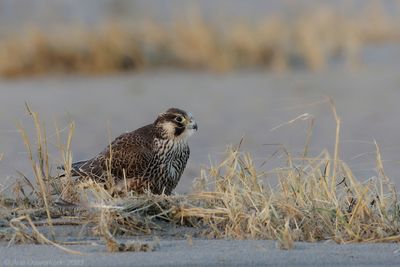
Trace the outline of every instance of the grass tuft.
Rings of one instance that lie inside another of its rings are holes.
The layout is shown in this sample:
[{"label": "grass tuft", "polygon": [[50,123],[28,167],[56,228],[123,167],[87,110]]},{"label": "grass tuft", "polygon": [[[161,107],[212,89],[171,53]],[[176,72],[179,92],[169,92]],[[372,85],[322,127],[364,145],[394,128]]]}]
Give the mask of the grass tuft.
[{"label": "grass tuft", "polygon": [[[0,202],[0,221],[4,225],[9,224],[11,228],[0,232],[0,237],[7,240],[60,245],[51,229],[54,227],[54,219],[57,218],[57,225],[68,225],[73,217],[73,224],[93,228],[94,234],[101,237],[109,251],[151,251],[157,248],[159,242],[119,242],[116,236],[126,236],[152,234],[168,225],[191,227],[198,229],[198,236],[208,238],[253,239],[268,239],[277,240],[277,246],[283,249],[292,249],[296,241],[313,242],[323,240],[332,240],[340,244],[359,242],[400,242],[400,208],[395,187],[385,173],[379,146],[376,143],[376,162],[377,176],[366,181],[359,181],[353,174],[349,166],[339,158],[340,120],[332,103],[332,109],[337,122],[336,143],[333,156],[326,150],[315,156],[307,155],[307,147],[303,156],[297,158],[286,152],[286,166],[272,169],[264,172],[258,170],[251,155],[240,150],[240,145],[228,148],[224,159],[220,162],[202,170],[199,177],[195,179],[193,189],[188,195],[154,195],[148,192],[139,195],[129,192],[112,198],[113,188],[106,190],[104,186],[93,181],[73,181],[69,175],[70,171],[71,155],[69,150],[72,133],[69,134],[65,145],[59,145],[66,172],[64,180],[56,175],[51,174],[51,159],[47,155],[47,144],[45,132],[37,114],[28,110],[36,126],[36,149],[34,149],[26,131],[20,125],[20,130],[27,148],[34,172],[36,184],[30,183],[28,178],[23,177],[15,190],[25,198],[17,197],[7,199],[3,197]],[[70,192],[74,199],[74,205],[71,210],[56,206],[54,200],[58,196],[53,194],[55,188],[62,188],[56,192],[68,197]],[[50,227],[50,239],[38,231],[37,225],[45,225]],[[24,192],[30,187],[34,193],[29,195]]]}]

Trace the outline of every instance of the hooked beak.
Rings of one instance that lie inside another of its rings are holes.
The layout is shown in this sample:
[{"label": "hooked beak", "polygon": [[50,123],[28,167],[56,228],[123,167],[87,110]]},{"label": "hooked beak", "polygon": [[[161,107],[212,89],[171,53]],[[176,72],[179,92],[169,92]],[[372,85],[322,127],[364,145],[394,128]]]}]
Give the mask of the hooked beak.
[{"label": "hooked beak", "polygon": [[193,129],[197,131],[198,129],[198,127],[196,121],[194,119],[190,119],[189,123],[187,124],[187,128],[189,129]]}]

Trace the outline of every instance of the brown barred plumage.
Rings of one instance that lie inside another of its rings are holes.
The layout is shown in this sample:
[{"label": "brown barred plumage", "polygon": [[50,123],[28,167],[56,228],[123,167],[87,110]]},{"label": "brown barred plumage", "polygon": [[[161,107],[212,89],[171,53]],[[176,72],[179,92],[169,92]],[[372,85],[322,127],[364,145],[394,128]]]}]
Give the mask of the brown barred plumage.
[{"label": "brown barred plumage", "polygon": [[160,114],[154,123],[148,125],[131,132],[122,134],[118,137],[105,149],[99,154],[93,158],[85,161],[77,162],[72,164],[72,176],[88,177],[99,182],[106,182],[110,173],[119,190],[123,190],[126,186],[130,190],[140,193],[147,189],[156,194],[171,194],[172,190],[176,187],[185,168],[190,152],[187,140],[197,129],[197,125],[191,115],[182,110],[175,108],[171,108],[164,113]]}]

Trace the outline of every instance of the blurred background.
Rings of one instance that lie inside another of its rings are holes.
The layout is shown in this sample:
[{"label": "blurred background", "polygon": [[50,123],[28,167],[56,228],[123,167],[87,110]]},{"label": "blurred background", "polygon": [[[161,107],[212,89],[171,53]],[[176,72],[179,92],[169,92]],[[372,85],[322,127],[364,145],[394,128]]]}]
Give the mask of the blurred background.
[{"label": "blurred background", "polygon": [[244,136],[243,149],[253,154],[260,171],[286,165],[284,152],[278,149],[283,146],[295,157],[303,157],[307,136],[312,128],[308,156],[317,156],[324,148],[333,153],[336,126],[329,102],[329,96],[334,100],[339,115],[342,119],[340,154],[362,181],[376,176],[374,139],[380,145],[386,172],[396,184],[400,186],[400,127],[398,122],[400,108],[400,0],[369,1],[363,0],[316,1],[310,0],[273,0],[267,1],[213,0],[130,0],[0,0],[0,152],[4,156],[0,162],[0,185],[10,184],[20,170],[30,177],[30,164],[16,125],[20,121],[34,137],[34,131],[25,107],[25,101],[39,114],[47,130],[50,156],[55,166],[62,161],[57,149],[56,124],[65,138],[69,121],[74,121],[76,126],[72,146],[74,160],[81,160],[91,157],[103,149],[110,138],[152,122],[159,113],[173,106],[190,111],[199,123],[199,132],[190,139],[192,153],[187,169],[176,191],[187,192],[194,177],[200,175],[200,168],[218,160],[229,144],[237,144]]}]

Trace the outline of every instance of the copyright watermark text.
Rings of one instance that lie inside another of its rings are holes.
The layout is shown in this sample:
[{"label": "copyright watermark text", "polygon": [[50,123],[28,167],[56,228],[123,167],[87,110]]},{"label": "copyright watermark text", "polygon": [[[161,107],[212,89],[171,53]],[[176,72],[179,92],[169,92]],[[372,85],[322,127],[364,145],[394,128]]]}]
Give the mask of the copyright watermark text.
[{"label": "copyright watermark text", "polygon": [[42,260],[26,259],[4,259],[0,261],[1,264],[2,262],[2,266],[83,266],[84,264],[84,260],[82,259],[72,259],[68,260],[56,259],[46,259]]}]

